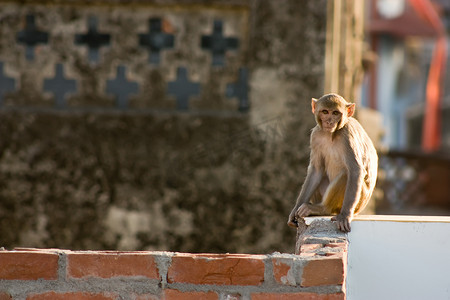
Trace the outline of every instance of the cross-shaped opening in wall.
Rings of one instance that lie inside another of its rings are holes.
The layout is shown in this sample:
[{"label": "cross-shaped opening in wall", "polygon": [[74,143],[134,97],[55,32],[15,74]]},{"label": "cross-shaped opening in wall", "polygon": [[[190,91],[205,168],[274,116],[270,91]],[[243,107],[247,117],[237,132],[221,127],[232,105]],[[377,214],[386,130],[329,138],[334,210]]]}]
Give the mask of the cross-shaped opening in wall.
[{"label": "cross-shaped opening in wall", "polygon": [[162,20],[158,18],[151,18],[149,21],[149,33],[139,34],[139,44],[149,49],[149,62],[155,64],[160,64],[160,54],[161,50],[173,48],[174,44],[174,35],[163,32]]},{"label": "cross-shaped opening in wall", "polygon": [[248,92],[249,94],[248,79],[248,68],[239,68],[239,77],[237,81],[233,83],[228,84],[226,88],[226,96],[230,98],[236,97],[239,101],[239,111],[244,112],[248,111],[249,107]]},{"label": "cross-shaped opening in wall", "polygon": [[89,61],[94,62],[99,62],[99,50],[101,46],[109,45],[110,41],[110,34],[99,33],[97,29],[98,25],[98,21],[96,17],[89,17],[88,22],[88,32],[85,34],[77,34],[75,37],[75,45],[87,45],[89,50]]},{"label": "cross-shaped opening in wall", "polygon": [[35,23],[35,15],[26,15],[26,24],[24,30],[18,32],[16,37],[18,43],[25,44],[26,48],[26,56],[27,60],[34,60],[34,47],[39,44],[44,44],[48,43],[48,33],[38,30]]},{"label": "cross-shaped opening in wall", "polygon": [[55,75],[53,78],[44,80],[44,85],[43,87],[44,91],[50,92],[54,94],[55,100],[55,106],[58,108],[62,108],[66,107],[66,95],[71,92],[75,93],[77,89],[77,85],[75,80],[66,79],[64,75],[64,70],[62,64],[57,64],[55,68]]},{"label": "cross-shaped opening in wall", "polygon": [[123,109],[128,107],[128,99],[131,94],[137,94],[139,90],[139,86],[137,82],[128,81],[126,77],[126,70],[125,66],[118,66],[117,69],[116,78],[112,80],[107,80],[106,93],[115,95],[116,99],[116,104],[118,108]]},{"label": "cross-shaped opening in wall", "polygon": [[0,106],[2,103],[4,94],[8,92],[16,90],[15,89],[15,79],[8,77],[4,75],[4,63],[2,62],[0,62]]},{"label": "cross-shaped opening in wall", "polygon": [[226,51],[230,50],[234,50],[238,48],[239,42],[238,38],[230,37],[223,37],[223,22],[219,20],[215,20],[214,22],[212,34],[208,36],[204,34],[201,38],[201,48],[212,51],[212,65],[224,66],[225,62],[225,58],[224,58]]},{"label": "cross-shaped opening in wall", "polygon": [[168,93],[172,95],[176,98],[177,104],[177,110],[187,110],[189,105],[189,98],[194,95],[198,95],[200,92],[200,84],[189,81],[187,74],[187,69],[183,67],[179,67],[177,71],[177,76],[176,80],[168,83]]}]

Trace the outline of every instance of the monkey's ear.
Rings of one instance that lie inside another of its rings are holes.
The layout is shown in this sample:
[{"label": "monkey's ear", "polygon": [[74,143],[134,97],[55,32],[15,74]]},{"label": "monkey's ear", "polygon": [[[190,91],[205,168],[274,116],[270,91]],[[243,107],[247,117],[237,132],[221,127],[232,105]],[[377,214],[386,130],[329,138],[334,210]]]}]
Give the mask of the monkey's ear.
[{"label": "monkey's ear", "polygon": [[312,111],[313,115],[315,112],[315,106],[318,100],[316,98],[312,98],[311,103]]},{"label": "monkey's ear", "polygon": [[346,105],[347,112],[347,116],[349,117],[353,116],[353,115],[355,111],[356,104],[354,103],[350,103]]}]

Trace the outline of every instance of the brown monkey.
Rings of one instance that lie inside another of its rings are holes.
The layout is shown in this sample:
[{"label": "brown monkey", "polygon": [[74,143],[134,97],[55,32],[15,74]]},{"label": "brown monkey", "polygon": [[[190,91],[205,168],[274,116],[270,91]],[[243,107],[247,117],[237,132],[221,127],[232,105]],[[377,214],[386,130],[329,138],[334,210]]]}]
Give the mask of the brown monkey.
[{"label": "brown monkey", "polygon": [[338,229],[344,232],[350,232],[350,223],[354,214],[358,213],[366,206],[373,192],[377,178],[378,158],[374,145],[358,121],[352,117],[355,110],[355,103],[349,103],[342,97],[336,94],[327,94],[318,99],[312,99],[312,108],[317,124],[312,131],[310,141],[311,148],[310,161],[306,178],[294,207],[289,216],[288,225],[293,227],[297,226],[297,219],[312,215],[336,215],[331,219],[337,222]]}]

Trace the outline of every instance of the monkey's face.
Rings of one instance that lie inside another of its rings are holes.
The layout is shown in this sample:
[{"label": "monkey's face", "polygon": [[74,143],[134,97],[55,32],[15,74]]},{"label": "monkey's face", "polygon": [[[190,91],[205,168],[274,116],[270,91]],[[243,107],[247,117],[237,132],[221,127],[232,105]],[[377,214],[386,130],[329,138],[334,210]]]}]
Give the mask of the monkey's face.
[{"label": "monkey's face", "polygon": [[324,130],[328,132],[333,133],[337,130],[341,129],[347,122],[349,117],[353,115],[355,108],[355,103],[348,103],[345,99],[338,95],[334,94],[323,95],[319,100],[312,98],[311,104],[312,108],[312,112],[314,113],[317,124]]},{"label": "monkey's face", "polygon": [[328,132],[332,133],[337,129],[342,117],[342,113],[337,109],[329,108],[321,108],[318,112],[319,125],[320,125],[322,129]]}]

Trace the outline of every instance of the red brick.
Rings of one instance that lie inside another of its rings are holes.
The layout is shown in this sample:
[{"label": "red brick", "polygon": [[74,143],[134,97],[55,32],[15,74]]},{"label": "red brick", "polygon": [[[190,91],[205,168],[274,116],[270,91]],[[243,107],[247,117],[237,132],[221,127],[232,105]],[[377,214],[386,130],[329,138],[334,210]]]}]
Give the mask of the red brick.
[{"label": "red brick", "polygon": [[313,259],[308,261],[304,267],[302,277],[301,286],[307,287],[311,286],[334,285],[342,285],[344,281],[345,269],[346,268],[343,257],[333,257],[321,257],[317,259]]},{"label": "red brick", "polygon": [[312,252],[308,252],[306,253],[302,253],[298,254],[302,256],[300,257],[311,257],[316,256],[316,253]]},{"label": "red brick", "polygon": [[302,246],[301,244],[300,254],[306,253],[310,253],[313,252],[318,249],[322,248],[324,246],[321,244],[303,244]]},{"label": "red brick", "polygon": [[324,254],[326,255],[324,256],[330,257],[343,258],[344,254],[343,256],[343,252],[329,252]]},{"label": "red brick", "polygon": [[251,300],[345,300],[345,293],[327,294],[303,293],[289,293],[291,294],[283,293],[255,293],[251,295]]},{"label": "red brick", "polygon": [[48,293],[29,295],[26,300],[114,300],[118,298],[116,295],[108,294],[100,294],[86,293],[78,292],[68,293],[64,293],[48,292]]},{"label": "red brick", "polygon": [[197,291],[184,292],[176,290],[165,290],[165,295],[164,300],[200,300],[198,299],[205,300],[218,300],[218,296],[217,293],[213,292],[195,292]]},{"label": "red brick", "polygon": [[158,279],[159,277],[156,264],[153,256],[147,253],[135,253],[113,252],[74,252],[67,255],[67,264],[68,277],[76,278],[93,277],[109,278],[123,276],[141,276],[153,279]]},{"label": "red brick", "polygon": [[347,251],[347,243],[343,242],[339,243],[334,243],[326,244],[325,247],[336,248],[341,248],[342,251]]},{"label": "red brick", "polygon": [[55,253],[26,251],[22,252],[8,251],[0,251],[0,279],[13,280],[29,280],[46,279],[48,280],[57,279],[58,263],[59,256]]},{"label": "red brick", "polygon": [[288,263],[293,261],[292,259],[274,258],[272,260],[273,268],[273,272],[274,278],[278,283],[282,284],[286,284],[295,286],[296,285],[296,281],[295,274],[292,273],[288,274],[291,269],[291,264]]},{"label": "red brick", "polygon": [[264,280],[264,260],[265,256],[259,255],[217,254],[178,254],[172,257],[172,263],[168,271],[168,283],[175,283],[210,284],[223,285],[260,285]]},{"label": "red brick", "polygon": [[11,300],[12,298],[12,296],[8,293],[4,292],[0,292],[0,300]]}]

